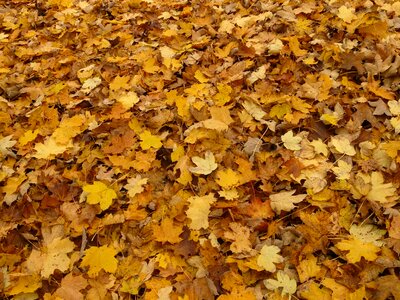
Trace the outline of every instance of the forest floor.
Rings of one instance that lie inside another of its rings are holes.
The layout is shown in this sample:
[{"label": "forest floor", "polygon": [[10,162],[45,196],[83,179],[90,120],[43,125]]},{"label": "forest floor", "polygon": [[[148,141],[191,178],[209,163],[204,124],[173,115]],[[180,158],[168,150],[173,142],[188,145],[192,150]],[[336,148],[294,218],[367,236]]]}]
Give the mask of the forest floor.
[{"label": "forest floor", "polygon": [[181,300],[204,299],[234,300],[289,299],[329,300],[400,299],[400,165],[400,91],[400,2],[379,0],[272,1],[230,0],[193,1],[127,0],[115,1],[85,0],[11,0],[0,3],[0,298],[5,299],[112,299]]}]

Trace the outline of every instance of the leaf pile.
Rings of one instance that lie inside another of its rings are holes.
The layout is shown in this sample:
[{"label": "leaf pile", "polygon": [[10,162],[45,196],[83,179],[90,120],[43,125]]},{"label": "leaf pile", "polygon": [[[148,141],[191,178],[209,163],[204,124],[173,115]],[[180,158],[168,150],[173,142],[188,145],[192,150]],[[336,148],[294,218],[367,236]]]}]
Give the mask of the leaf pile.
[{"label": "leaf pile", "polygon": [[0,189],[1,197],[0,226],[0,284],[2,297],[20,299],[289,299],[400,299],[399,258],[400,251],[399,170],[400,129],[399,56],[400,1],[251,1],[67,0],[9,0],[0,4]]}]

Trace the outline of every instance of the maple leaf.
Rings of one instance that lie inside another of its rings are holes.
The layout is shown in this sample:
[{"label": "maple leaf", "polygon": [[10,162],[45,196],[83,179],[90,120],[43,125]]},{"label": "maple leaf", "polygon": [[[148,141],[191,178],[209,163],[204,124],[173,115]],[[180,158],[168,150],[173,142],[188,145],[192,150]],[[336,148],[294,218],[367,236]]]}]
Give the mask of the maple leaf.
[{"label": "maple leaf", "polygon": [[297,284],[295,280],[290,278],[286,273],[280,270],[277,273],[277,279],[267,279],[263,281],[266,288],[270,290],[276,290],[280,288],[282,288],[282,295],[289,295],[289,296],[295,293],[297,288]]},{"label": "maple leaf", "polygon": [[301,143],[302,138],[297,136],[294,136],[292,131],[291,130],[281,136],[281,139],[285,147],[286,148],[290,150],[301,150],[300,141]]},{"label": "maple leaf", "polygon": [[331,137],[331,143],[339,153],[344,154],[351,156],[353,156],[357,153],[356,152],[354,148],[350,143],[350,140],[347,138],[343,136],[333,136],[335,137]]},{"label": "maple leaf", "polygon": [[312,300],[316,299],[321,300],[332,300],[331,292],[326,288],[322,287],[320,289],[320,285],[314,282],[309,282],[311,283],[307,284],[307,289],[300,291],[300,296],[307,300]]},{"label": "maple leaf", "polygon": [[144,132],[139,135],[140,139],[142,140],[140,143],[140,145],[143,150],[147,150],[151,148],[157,149],[161,148],[162,144],[161,140],[158,136],[152,135],[150,131],[146,130]]},{"label": "maple leaf", "polygon": [[392,183],[386,183],[385,185],[383,175],[379,172],[372,172],[371,177],[371,182],[372,186],[370,190],[366,196],[368,200],[373,201],[375,201],[381,203],[386,203],[395,201],[397,199],[396,194],[396,189],[393,185]]},{"label": "maple leaf", "polygon": [[340,18],[347,23],[351,23],[354,19],[357,19],[357,17],[354,13],[354,8],[349,8],[345,6],[342,5],[338,10],[338,14],[337,14],[339,18]]},{"label": "maple leaf", "polygon": [[269,272],[275,272],[276,268],[275,264],[283,262],[284,260],[282,256],[278,254],[281,250],[280,248],[274,245],[268,246],[270,245],[264,245],[260,251],[260,253],[257,259],[257,264],[264,269]]},{"label": "maple leaf", "polygon": [[313,277],[318,277],[322,275],[322,269],[317,263],[317,259],[314,255],[310,254],[305,259],[301,260],[299,264],[296,267],[299,276],[300,282],[304,282]]},{"label": "maple leaf", "polygon": [[41,132],[37,129],[35,130],[27,130],[24,134],[19,137],[18,141],[21,146],[23,146],[36,139],[37,135]]},{"label": "maple leaf", "polygon": [[310,145],[314,147],[316,153],[319,153],[325,155],[323,156],[327,156],[328,154],[328,148],[326,144],[320,139],[316,139],[318,140],[312,140],[314,141],[310,142]]},{"label": "maple leaf", "polygon": [[214,194],[210,194],[203,196],[193,196],[188,199],[189,207],[185,214],[191,219],[191,223],[189,224],[189,228],[194,230],[198,230],[202,228],[207,229],[209,225],[208,220],[208,216],[210,212],[210,208],[212,203],[216,201]]},{"label": "maple leaf", "polygon": [[205,158],[204,159],[200,157],[196,156],[195,156],[191,158],[194,164],[195,162],[196,166],[197,167],[191,167],[189,168],[190,172],[197,174],[207,175],[212,173],[218,166],[215,162],[215,158],[212,152],[208,150],[205,154]]},{"label": "maple leaf", "polygon": [[90,78],[84,81],[82,86],[80,90],[86,94],[88,94],[94,89],[101,84],[102,81],[101,78],[97,77],[93,77],[95,78]]},{"label": "maple leaf", "polygon": [[116,193],[113,189],[109,188],[103,183],[99,181],[96,181],[92,184],[91,184],[83,186],[83,191],[88,194],[86,194],[86,202],[90,204],[100,204],[100,209],[105,210],[111,206],[113,199],[117,198],[117,194]]},{"label": "maple leaf", "polygon": [[62,239],[56,238],[50,244],[46,246],[43,259],[43,265],[41,273],[43,277],[47,278],[53,273],[56,268],[63,272],[67,270],[69,266],[71,259],[66,255],[74,250],[75,244],[67,238]]},{"label": "maple leaf", "polygon": [[9,290],[7,290],[6,294],[10,296],[18,295],[20,294],[25,295],[33,293],[42,286],[42,282],[40,276],[35,274],[33,275],[20,275],[17,280],[17,282],[12,285]]},{"label": "maple leaf", "polygon": [[364,243],[357,239],[348,239],[350,240],[341,241],[336,245],[340,250],[349,251],[346,255],[346,257],[349,263],[355,263],[360,261],[363,256],[367,261],[374,261],[378,257],[377,253],[380,249],[380,248],[371,243]]},{"label": "maple leaf", "polygon": [[14,146],[17,142],[12,140],[12,135],[10,135],[5,137],[4,137],[0,139],[0,153],[5,156],[8,155],[13,155],[12,151],[11,151],[7,148],[10,148]]},{"label": "maple leaf", "polygon": [[179,236],[183,231],[182,226],[174,226],[173,221],[171,218],[165,218],[161,221],[161,225],[154,225],[152,226],[153,230],[153,234],[155,238],[156,241],[161,242],[163,243],[168,242],[172,244],[178,243],[183,239]]},{"label": "maple leaf", "polygon": [[54,296],[60,297],[61,299],[65,299],[84,300],[84,295],[79,291],[85,289],[88,284],[87,280],[82,276],[81,275],[77,276],[74,276],[70,273],[65,276],[61,281],[61,286],[55,291]]},{"label": "maple leaf", "polygon": [[70,140],[68,144],[61,145],[57,143],[53,137],[52,137],[45,139],[44,143],[39,143],[35,144],[34,150],[36,150],[36,153],[32,155],[34,157],[40,159],[46,159],[55,157],[56,155],[64,153],[67,149],[72,147],[73,146],[71,141]]},{"label": "maple leaf", "polygon": [[350,234],[361,241],[365,243],[371,243],[377,246],[381,246],[385,243],[381,241],[376,241],[381,238],[385,235],[386,231],[387,230],[381,230],[379,229],[375,226],[371,224],[363,224],[358,226],[354,224],[349,229]]},{"label": "maple leaf", "polygon": [[130,87],[129,83],[128,83],[130,80],[130,76],[116,76],[112,81],[109,86],[110,88],[110,90],[115,91],[121,89],[129,89]]},{"label": "maple leaf", "polygon": [[302,194],[293,196],[294,192],[295,194],[295,189],[291,191],[286,191],[275,194],[270,195],[271,203],[271,208],[278,214],[280,214],[282,210],[285,211],[289,211],[295,208],[295,203],[299,203],[305,199],[307,195],[306,194]]},{"label": "maple leaf", "polygon": [[251,243],[249,239],[250,237],[250,230],[248,227],[244,226],[239,223],[235,222],[231,222],[229,225],[231,231],[227,231],[224,233],[224,237],[228,239],[233,241],[230,246],[230,250],[234,253],[237,253],[248,252],[252,250]]},{"label": "maple leaf", "polygon": [[116,100],[120,103],[122,104],[122,105],[125,109],[129,109],[133,107],[134,105],[135,104],[139,102],[139,98],[135,91],[130,91],[126,93],[124,93],[118,97],[117,98]]},{"label": "maple leaf", "polygon": [[135,197],[134,196],[143,192],[144,191],[144,187],[143,186],[148,183],[148,178],[143,178],[139,175],[135,176],[137,177],[130,178],[126,181],[129,182],[123,187],[128,191],[128,195],[131,197]]},{"label": "maple leaf", "polygon": [[221,170],[216,173],[217,177],[216,181],[222,188],[227,189],[231,188],[235,186],[239,183],[240,178],[238,174],[234,171],[231,169],[229,168],[225,170]]},{"label": "maple leaf", "polygon": [[339,180],[345,180],[350,179],[350,173],[352,169],[352,165],[351,165],[346,162],[342,160],[340,160],[336,163],[338,164],[337,167],[333,167],[332,170],[335,174]]},{"label": "maple leaf", "polygon": [[256,120],[261,122],[265,122],[265,120],[263,120],[263,117],[267,115],[265,111],[257,104],[253,102],[249,101],[246,101],[242,104],[246,111]]},{"label": "maple leaf", "polygon": [[98,247],[93,246],[86,250],[85,251],[85,255],[81,262],[81,266],[84,267],[88,266],[89,268],[87,274],[91,277],[97,276],[101,269],[107,272],[113,273],[117,270],[118,264],[118,260],[114,257],[118,252],[114,249],[105,245],[104,246]]}]

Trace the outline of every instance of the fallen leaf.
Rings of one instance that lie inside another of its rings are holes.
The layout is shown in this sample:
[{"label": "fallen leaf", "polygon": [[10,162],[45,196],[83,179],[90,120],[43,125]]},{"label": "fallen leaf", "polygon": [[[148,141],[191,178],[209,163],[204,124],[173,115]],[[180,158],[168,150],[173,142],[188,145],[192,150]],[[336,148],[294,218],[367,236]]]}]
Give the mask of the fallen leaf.
[{"label": "fallen leaf", "polygon": [[90,204],[100,204],[100,209],[104,210],[108,209],[111,205],[114,199],[118,197],[116,193],[113,189],[109,188],[103,183],[99,181],[96,181],[92,184],[91,184],[83,186],[83,190],[86,194],[87,192],[86,198],[86,202]]},{"label": "fallen leaf", "polygon": [[114,257],[117,253],[117,251],[111,247],[105,245],[100,247],[93,246],[86,250],[85,251],[85,255],[81,262],[81,267],[90,267],[87,273],[90,277],[94,277],[98,275],[101,270],[111,273],[115,273],[117,269],[118,265],[118,260]]}]

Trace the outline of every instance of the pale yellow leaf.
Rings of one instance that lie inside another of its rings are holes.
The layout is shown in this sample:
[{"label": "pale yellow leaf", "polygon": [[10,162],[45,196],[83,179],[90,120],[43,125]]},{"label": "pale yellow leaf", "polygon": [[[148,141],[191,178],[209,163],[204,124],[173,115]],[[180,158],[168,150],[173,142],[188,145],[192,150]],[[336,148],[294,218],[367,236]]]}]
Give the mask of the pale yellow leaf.
[{"label": "pale yellow leaf", "polygon": [[275,272],[276,268],[275,264],[281,263],[284,260],[282,256],[278,254],[281,250],[280,248],[274,245],[264,245],[261,250],[259,255],[257,258],[257,264],[264,269],[269,272]]},{"label": "pale yellow leaf", "polygon": [[196,167],[191,167],[190,166],[189,171],[195,174],[199,174],[206,175],[211,174],[218,166],[215,161],[215,157],[211,151],[207,151],[205,154],[205,158],[204,159],[198,156],[196,156],[192,157],[192,160]]},{"label": "pale yellow leaf", "polygon": [[281,136],[281,139],[283,143],[285,148],[291,150],[301,150],[300,141],[301,143],[302,138],[297,136],[294,136],[292,131],[291,130]]},{"label": "pale yellow leaf", "polygon": [[295,191],[296,190],[291,190],[293,191],[286,191],[275,194],[271,194],[270,196],[271,202],[271,208],[278,214],[280,214],[282,210],[285,211],[290,211],[295,208],[295,203],[299,203],[305,199],[307,195],[306,194],[294,195]]},{"label": "pale yellow leaf", "polygon": [[210,212],[210,208],[212,203],[216,201],[214,194],[209,194],[204,196],[193,196],[188,199],[189,204],[189,208],[186,212],[186,214],[191,221],[189,228],[193,230],[198,230],[203,228],[207,229],[209,225],[208,220],[208,216]]}]

